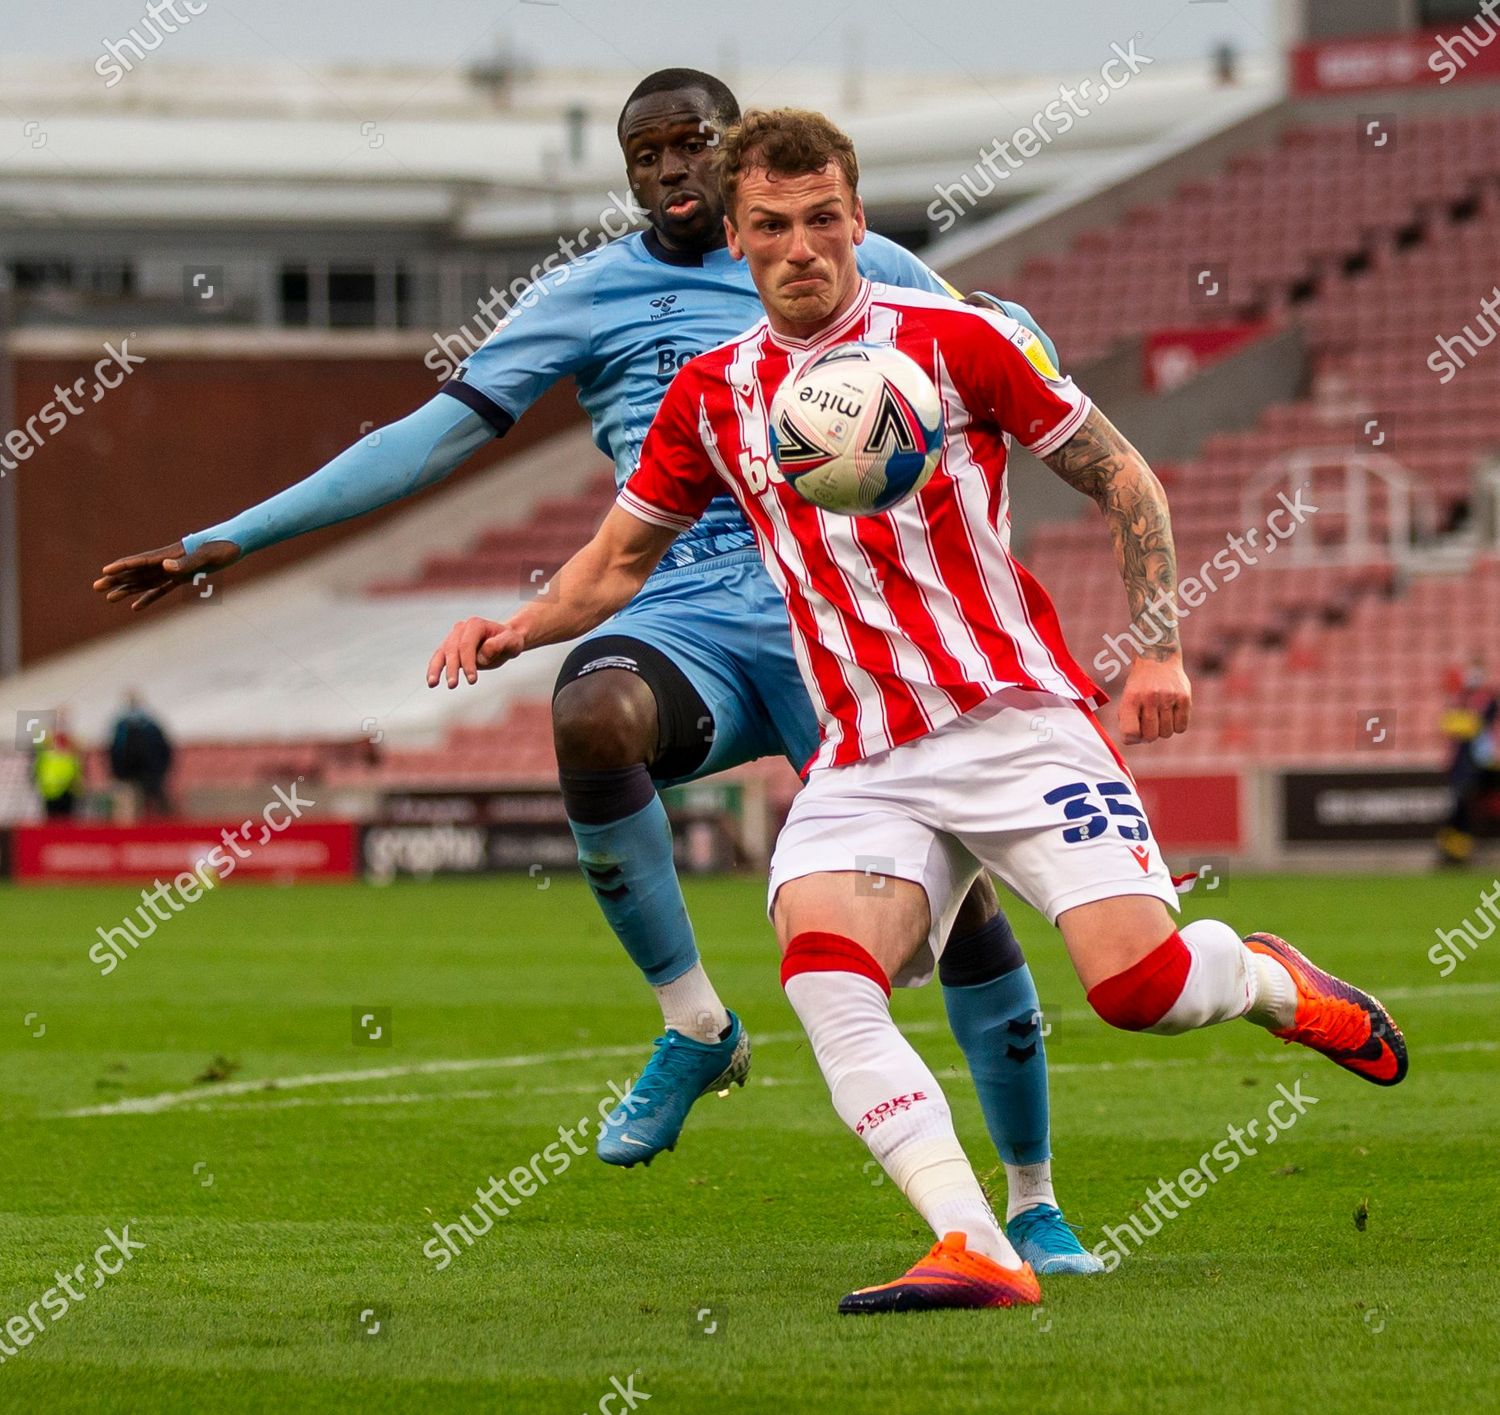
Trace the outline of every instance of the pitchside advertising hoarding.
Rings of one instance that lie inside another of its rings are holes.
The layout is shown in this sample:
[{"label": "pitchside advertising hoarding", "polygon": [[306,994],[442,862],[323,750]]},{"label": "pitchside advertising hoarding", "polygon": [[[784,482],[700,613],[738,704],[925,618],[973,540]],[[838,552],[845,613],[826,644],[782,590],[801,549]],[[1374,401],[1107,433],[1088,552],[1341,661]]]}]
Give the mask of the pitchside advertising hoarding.
[{"label": "pitchside advertising hoarding", "polygon": [[[1291,845],[1431,842],[1448,818],[1454,801],[1446,775],[1438,770],[1343,771],[1288,772],[1281,779],[1281,840]],[[1480,812],[1476,833],[1490,837],[1500,835],[1500,798],[1492,797]]]},{"label": "pitchside advertising hoarding", "polygon": [[[388,798],[380,822],[363,825],[343,820],[295,822],[261,844],[250,840],[237,860],[224,849],[223,835],[237,827],[218,822],[161,822],[131,826],[78,824],[21,826],[0,831],[0,877],[31,883],[149,882],[215,866],[215,851],[235,868],[218,872],[252,880],[350,879],[361,873],[373,879],[515,872],[541,880],[576,870],[576,850],[557,792],[412,793]],[[1274,840],[1285,846],[1430,842],[1448,817],[1452,799],[1445,774],[1435,770],[1329,770],[1279,773]],[[1248,847],[1247,779],[1235,773],[1141,776],[1136,783],[1162,848],[1190,859],[1204,851],[1232,855]],[[734,783],[668,794],[680,870],[710,874],[747,865],[736,831],[741,803]],[[1500,838],[1500,784],[1486,804],[1477,833]]]},{"label": "pitchside advertising hoarding", "polygon": [[[254,880],[349,879],[361,874],[376,881],[449,875],[519,873],[541,881],[576,871],[576,848],[558,792],[543,791],[396,793],[384,799],[376,822],[299,821],[261,843],[249,836],[238,859],[225,848],[224,837],[244,827],[217,822],[149,822],[134,826],[79,824],[23,826],[0,832],[0,879],[14,877],[24,883],[97,882],[149,882],[215,866],[215,854],[236,866],[223,876]],[[1220,774],[1142,777],[1137,784],[1164,849],[1186,852],[1207,850],[1231,854],[1244,847],[1244,787],[1238,775]],[[744,793],[737,782],[708,782],[664,791],[679,870],[697,875],[758,866],[743,845]],[[779,822],[779,809],[767,823],[772,839]]]},{"label": "pitchside advertising hoarding", "polygon": [[1440,89],[1454,83],[1500,81],[1500,20],[1489,20],[1481,14],[1476,0],[1475,17],[1466,24],[1401,34],[1374,35],[1309,43],[1297,47],[1291,53],[1291,81],[1293,92],[1300,96],[1348,94],[1381,89],[1404,88]]},{"label": "pitchside advertising hoarding", "polygon": [[[396,878],[513,872],[528,875],[544,888],[554,873],[566,874],[577,869],[577,851],[559,792],[537,791],[412,792],[391,794],[384,800],[380,820],[362,830],[360,853],[364,874],[380,882]],[[743,804],[742,788],[736,783],[703,783],[662,793],[674,830],[674,848],[679,869],[689,873],[712,873],[731,869],[741,862],[738,828]]]},{"label": "pitchside advertising hoarding", "polygon": [[244,822],[166,822],[121,826],[106,824],[53,824],[16,827],[11,836],[12,877],[23,883],[110,882],[151,882],[205,869],[216,876],[284,880],[353,878],[356,866],[356,827],[349,821],[294,821],[260,839],[257,832],[243,832]]}]

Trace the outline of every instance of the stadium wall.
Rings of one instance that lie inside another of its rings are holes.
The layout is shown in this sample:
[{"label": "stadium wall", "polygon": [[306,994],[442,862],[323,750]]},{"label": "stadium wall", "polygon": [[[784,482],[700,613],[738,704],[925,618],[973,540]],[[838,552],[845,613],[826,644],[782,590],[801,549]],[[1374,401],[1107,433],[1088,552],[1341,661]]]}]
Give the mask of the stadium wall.
[{"label": "stadium wall", "polygon": [[[87,390],[107,341],[121,348],[119,331],[33,331],[13,336],[16,424],[19,428],[76,381],[83,378],[82,411],[35,450],[14,472],[19,525],[22,664],[29,665],[124,626],[124,616],[89,588],[102,562],[115,556],[156,547],[224,518],[304,477],[361,436],[407,413],[437,392],[437,383],[421,361],[428,342],[405,336],[212,335],[164,330],[129,335],[128,355],[138,359],[118,393],[103,391],[95,403]],[[583,420],[570,388],[558,387],[542,398],[514,430],[450,479],[451,486]],[[225,585],[247,582],[334,545],[355,529],[364,532],[393,514],[395,507],[262,553],[223,576]]]},{"label": "stadium wall", "polygon": [[[1168,392],[1150,393],[1137,376],[1133,387],[1101,389],[1085,386],[1150,461],[1169,462],[1193,458],[1209,435],[1253,427],[1263,409],[1273,403],[1292,401],[1306,390],[1308,366],[1303,330],[1293,325],[1247,344],[1244,348],[1202,369],[1191,380]],[[1133,341],[1130,348],[1137,371],[1141,368],[1141,341]]]}]

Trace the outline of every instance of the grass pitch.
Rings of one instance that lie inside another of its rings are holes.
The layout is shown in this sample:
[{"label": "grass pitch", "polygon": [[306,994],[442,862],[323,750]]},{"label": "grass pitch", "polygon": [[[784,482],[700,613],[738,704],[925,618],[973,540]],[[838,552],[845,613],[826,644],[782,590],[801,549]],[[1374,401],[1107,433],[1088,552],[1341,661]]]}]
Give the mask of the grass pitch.
[{"label": "grass pitch", "polygon": [[[1238,878],[1186,909],[1285,933],[1319,961],[1380,993],[1405,1028],[1413,1058],[1408,1083],[1384,1092],[1240,1023],[1177,1040],[1114,1034],[1089,1013],[1055,934],[1027,911],[1015,910],[1048,1015],[1058,1193],[1090,1246],[1132,1217],[1155,1182],[1178,1174],[1298,1079],[1318,1103],[1104,1277],[1044,1279],[1045,1307],[1027,1310],[840,1319],[834,1304],[848,1288],[896,1276],[931,1239],[838,1121],[779,987],[759,879],[693,884],[689,899],[718,989],[745,1017],[757,1044],[750,1086],[698,1104],[676,1153],[628,1173],[579,1157],[439,1272],[422,1247],[490,1181],[526,1164],[639,1070],[658,1022],[653,1005],[577,882],[484,881],[389,887],[229,887],[196,903],[104,978],[86,956],[97,926],[115,924],[138,901],[132,890],[0,891],[4,1140],[0,1147],[0,1328],[126,1224],[142,1252],[0,1364],[0,1410],[593,1411],[620,1385],[652,1412],[1318,1410],[1494,1408],[1500,1345],[1496,1332],[1499,940],[1441,978],[1426,949],[1475,910],[1486,875],[1395,880]],[[966,1144],[982,1171],[995,1163],[936,988],[897,996],[896,1013],[944,1081]],[[372,1023],[388,1046],[355,1045],[359,1016],[387,1007]]]}]

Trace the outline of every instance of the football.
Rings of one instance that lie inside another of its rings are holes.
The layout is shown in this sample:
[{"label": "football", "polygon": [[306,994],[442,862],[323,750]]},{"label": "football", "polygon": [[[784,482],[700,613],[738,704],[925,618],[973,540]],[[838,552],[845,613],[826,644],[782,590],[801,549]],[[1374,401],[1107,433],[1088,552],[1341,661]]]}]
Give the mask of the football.
[{"label": "football", "polygon": [[786,482],[808,501],[827,511],[848,516],[888,511],[922,489],[931,476],[941,453],[944,431],[941,401],[933,382],[913,359],[891,346],[856,342],[839,345],[815,358],[783,382],[772,401],[770,418],[773,455]]}]

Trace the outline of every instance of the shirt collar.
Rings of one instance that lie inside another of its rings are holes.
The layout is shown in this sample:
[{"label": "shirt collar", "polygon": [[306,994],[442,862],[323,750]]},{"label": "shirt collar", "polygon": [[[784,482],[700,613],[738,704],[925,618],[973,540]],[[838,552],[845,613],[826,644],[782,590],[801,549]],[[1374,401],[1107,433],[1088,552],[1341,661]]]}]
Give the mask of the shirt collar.
[{"label": "shirt collar", "polygon": [[648,254],[658,262],[682,268],[702,268],[706,265],[716,265],[734,261],[726,246],[718,246],[706,253],[674,250],[665,245],[654,228],[649,226],[642,233],[643,244]]},{"label": "shirt collar", "polygon": [[784,349],[800,352],[815,349],[837,341],[849,332],[868,310],[872,291],[871,281],[861,277],[857,294],[850,306],[836,323],[808,338],[798,338],[778,333],[767,319],[770,341]]}]

